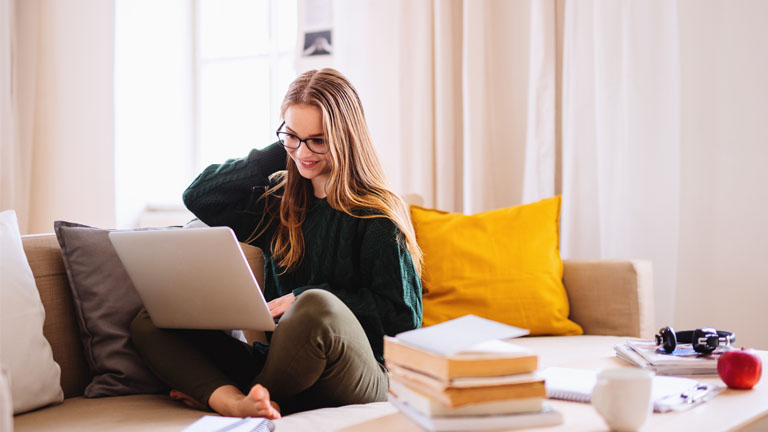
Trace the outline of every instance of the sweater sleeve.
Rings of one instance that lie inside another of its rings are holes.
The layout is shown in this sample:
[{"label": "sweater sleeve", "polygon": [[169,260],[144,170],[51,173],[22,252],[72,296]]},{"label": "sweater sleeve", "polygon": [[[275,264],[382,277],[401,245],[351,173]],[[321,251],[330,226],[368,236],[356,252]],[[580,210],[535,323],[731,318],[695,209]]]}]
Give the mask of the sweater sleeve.
[{"label": "sweater sleeve", "polygon": [[239,241],[243,241],[250,236],[263,215],[265,203],[259,198],[269,184],[269,175],[286,168],[286,152],[279,143],[274,143],[262,150],[254,149],[244,158],[230,159],[223,163],[208,166],[183,193],[183,200],[188,209],[203,222],[211,226],[228,226],[233,229]]}]

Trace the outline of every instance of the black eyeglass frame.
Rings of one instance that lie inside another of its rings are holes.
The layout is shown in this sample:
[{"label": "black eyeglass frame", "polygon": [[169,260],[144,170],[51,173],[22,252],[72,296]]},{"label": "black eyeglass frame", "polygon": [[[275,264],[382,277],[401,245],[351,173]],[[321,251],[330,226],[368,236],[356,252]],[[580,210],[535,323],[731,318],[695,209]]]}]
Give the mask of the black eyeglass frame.
[{"label": "black eyeglass frame", "polygon": [[[300,149],[302,142],[310,152],[317,154],[327,154],[328,150],[322,152],[318,152],[312,149],[309,145],[307,141],[312,140],[316,140],[316,138],[312,138],[302,139],[296,135],[285,131],[280,130],[285,125],[285,121],[283,121],[276,131],[276,133],[278,140],[282,146],[289,149],[295,150]],[[290,136],[296,138],[299,142],[298,146],[294,147],[291,147],[285,144],[283,139],[281,139],[281,134],[289,135]]]}]

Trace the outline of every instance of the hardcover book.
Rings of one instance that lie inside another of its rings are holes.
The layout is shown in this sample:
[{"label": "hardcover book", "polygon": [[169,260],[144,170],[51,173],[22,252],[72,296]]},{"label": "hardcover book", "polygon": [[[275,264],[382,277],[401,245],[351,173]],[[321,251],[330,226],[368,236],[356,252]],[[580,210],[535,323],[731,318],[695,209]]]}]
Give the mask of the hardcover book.
[{"label": "hardcover book", "polygon": [[538,359],[536,355],[524,348],[503,340],[496,340],[484,342],[454,354],[446,356],[423,350],[387,336],[384,340],[384,356],[386,363],[398,365],[430,375],[440,380],[449,381],[455,378],[478,377],[490,377],[529,373],[535,371],[538,365]]},{"label": "hardcover book", "polygon": [[521,383],[490,386],[458,388],[448,388],[442,391],[438,391],[409,382],[393,374],[390,378],[390,386],[401,384],[419,392],[437,401],[450,407],[457,407],[470,404],[514,399],[535,398],[546,398],[546,390],[543,378],[537,381]]},{"label": "hardcover book", "polygon": [[459,431],[504,430],[517,429],[556,425],[563,423],[562,415],[545,404],[540,412],[499,415],[466,416],[458,417],[430,417],[420,412],[401,400],[390,395],[389,401],[394,405],[406,416],[428,431]]},{"label": "hardcover book", "polygon": [[435,391],[443,391],[449,388],[459,388],[493,386],[520,383],[539,381],[543,380],[543,376],[538,372],[486,377],[458,377],[447,380],[443,380],[432,375],[427,374],[393,363],[389,363],[388,367],[391,374],[398,376],[401,380],[412,383],[416,386],[422,387],[423,386],[429,387]]},{"label": "hardcover book", "polygon": [[495,401],[472,403],[455,407],[451,407],[420,391],[393,379],[390,383],[389,393],[408,404],[423,414],[430,417],[446,417],[488,415],[497,415],[541,411],[544,398],[540,397],[506,399]]}]

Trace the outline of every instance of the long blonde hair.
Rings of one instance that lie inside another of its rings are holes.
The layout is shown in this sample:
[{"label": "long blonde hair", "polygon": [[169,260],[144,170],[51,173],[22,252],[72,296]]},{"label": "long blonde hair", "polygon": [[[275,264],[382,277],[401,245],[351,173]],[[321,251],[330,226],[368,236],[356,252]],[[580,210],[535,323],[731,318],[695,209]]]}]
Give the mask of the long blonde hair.
[{"label": "long blonde hair", "polygon": [[[408,207],[402,199],[391,190],[371,140],[360,99],[352,84],[339,72],[330,68],[304,72],[291,84],[281,106],[281,117],[284,117],[288,108],[295,105],[307,105],[317,107],[321,112],[325,139],[329,148],[330,175],[326,187],[328,204],[333,208],[355,217],[364,218],[389,218],[401,232],[417,273],[421,276],[423,259],[421,250],[417,243]],[[306,217],[306,212],[313,195],[312,183],[301,176],[293,160],[288,158],[286,173],[280,176],[277,185],[268,189],[261,198],[266,199],[281,193],[279,211],[280,223],[271,245],[272,255],[286,272],[295,269],[302,259],[305,247],[301,227]],[[270,222],[277,216],[272,213]]]}]

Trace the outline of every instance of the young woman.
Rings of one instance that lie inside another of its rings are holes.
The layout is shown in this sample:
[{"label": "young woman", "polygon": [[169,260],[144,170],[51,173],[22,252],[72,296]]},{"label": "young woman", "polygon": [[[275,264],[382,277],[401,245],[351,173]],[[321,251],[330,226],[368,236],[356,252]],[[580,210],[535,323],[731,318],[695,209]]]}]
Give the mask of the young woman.
[{"label": "young woman", "polygon": [[420,274],[421,258],[406,204],[389,188],[369,136],[360,99],[352,85],[335,69],[305,72],[292,83],[280,109],[284,120],[277,131],[278,141],[262,150],[252,150],[247,157],[207,167],[184,193],[184,203],[199,219],[211,226],[230,226],[240,240],[262,248],[265,258],[264,293],[273,316],[280,319],[268,345],[243,343],[219,331],[157,329],[144,309],[130,325],[134,344],[154,373],[172,388],[171,397],[196,407],[212,409],[225,416],[254,416],[277,418],[283,414],[315,408],[386,400],[387,379],[382,356],[383,337],[419,327],[422,318]]}]

